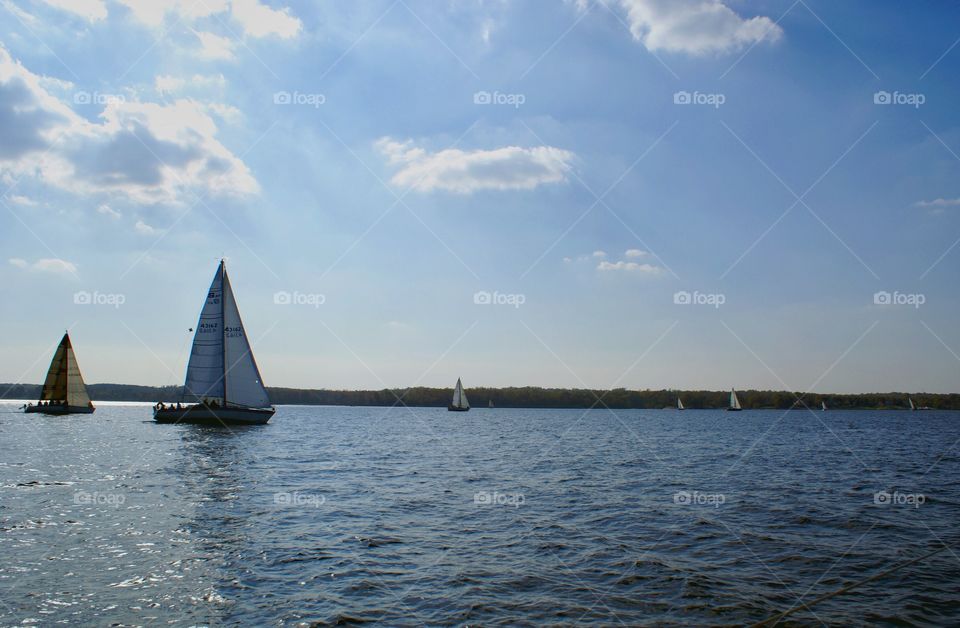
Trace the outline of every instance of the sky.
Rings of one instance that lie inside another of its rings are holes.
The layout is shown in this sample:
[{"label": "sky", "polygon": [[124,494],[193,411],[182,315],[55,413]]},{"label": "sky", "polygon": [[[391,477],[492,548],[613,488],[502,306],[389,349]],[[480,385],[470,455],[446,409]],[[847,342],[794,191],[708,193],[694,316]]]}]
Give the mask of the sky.
[{"label": "sky", "polygon": [[0,382],[40,383],[63,330],[69,329],[87,383],[182,384],[191,334],[219,259],[223,257],[267,386],[362,389],[415,386],[525,386],[660,389],[785,389],[822,392],[957,391],[960,374],[957,280],[960,263],[960,82],[960,5],[943,0],[910,5],[889,1],[552,0],[373,0],[361,3],[318,0],[1,0],[0,7],[0,306]]}]

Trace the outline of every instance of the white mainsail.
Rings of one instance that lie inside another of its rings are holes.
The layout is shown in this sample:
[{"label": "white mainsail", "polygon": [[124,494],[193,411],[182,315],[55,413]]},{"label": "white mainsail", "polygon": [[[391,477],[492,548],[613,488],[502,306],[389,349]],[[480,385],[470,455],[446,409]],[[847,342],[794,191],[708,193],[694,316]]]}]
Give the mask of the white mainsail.
[{"label": "white mainsail", "polygon": [[459,377],[454,390],[452,406],[459,408],[470,408],[469,403],[463,389],[461,380]]},{"label": "white mainsail", "polygon": [[77,362],[68,333],[65,333],[56,351],[45,379],[40,399],[44,401],[66,401],[68,406],[86,406],[91,402]]},{"label": "white mainsail", "polygon": [[268,407],[270,403],[248,341],[224,265],[222,260],[210,287],[196,330],[185,381],[185,396],[197,400],[217,401],[226,405],[260,408]]},{"label": "white mainsail", "polygon": [[685,409],[680,398],[678,396],[677,402],[677,406],[678,410],[683,410]]},{"label": "white mainsail", "polygon": [[827,411],[827,404],[822,399],[821,403],[822,411]]},{"label": "white mainsail", "polygon": [[735,390],[732,389],[730,395],[730,408],[741,409],[741,405],[737,396]]},{"label": "white mainsail", "polygon": [[234,295],[225,269],[223,275],[224,338],[226,371],[224,376],[226,383],[226,399],[229,404],[257,408],[269,407],[270,402],[246,335]]},{"label": "white mainsail", "polygon": [[224,267],[222,261],[213,279],[197,325],[188,365],[185,383],[185,397],[196,401],[209,400],[223,401],[224,397],[223,298],[223,283]]},{"label": "white mainsail", "polygon": [[912,398],[908,398],[910,410],[916,410],[916,408]]}]

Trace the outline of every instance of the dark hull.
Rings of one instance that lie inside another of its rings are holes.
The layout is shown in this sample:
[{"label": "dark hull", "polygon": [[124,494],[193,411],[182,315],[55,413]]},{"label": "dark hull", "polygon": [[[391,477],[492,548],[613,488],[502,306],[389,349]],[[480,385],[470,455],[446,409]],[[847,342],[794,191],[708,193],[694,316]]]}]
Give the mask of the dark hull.
[{"label": "dark hull", "polygon": [[469,407],[463,408],[465,407],[459,407],[451,405],[448,405],[448,411],[455,412],[464,412],[469,411]]},{"label": "dark hull", "polygon": [[737,412],[742,411],[742,408],[735,408],[729,407],[731,408],[727,408],[726,411],[731,412]]},{"label": "dark hull", "polygon": [[194,405],[178,408],[155,409],[154,420],[159,423],[169,423],[173,424],[182,423],[219,426],[236,425],[259,425],[266,424],[276,411],[272,408],[266,409],[257,409],[225,407],[215,408],[199,405]]},{"label": "dark hull", "polygon": [[30,405],[25,408],[24,413],[39,413],[47,415],[56,415],[56,416],[72,414],[92,414],[96,409],[86,406],[44,406]]}]

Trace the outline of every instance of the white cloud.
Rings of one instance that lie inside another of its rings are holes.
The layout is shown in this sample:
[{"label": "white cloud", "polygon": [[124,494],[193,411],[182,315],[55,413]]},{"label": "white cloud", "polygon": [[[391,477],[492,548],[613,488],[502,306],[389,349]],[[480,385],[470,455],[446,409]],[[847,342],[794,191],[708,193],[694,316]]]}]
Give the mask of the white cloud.
[{"label": "white cloud", "polygon": [[28,206],[36,206],[37,202],[25,196],[21,195],[11,195],[9,198],[12,202],[19,205]]},{"label": "white cloud", "polygon": [[169,104],[147,103],[129,100],[108,102],[96,122],[89,122],[43,88],[42,79],[12,59],[0,45],[0,138],[0,172],[4,176],[31,176],[47,184],[76,193],[110,193],[122,195],[141,203],[176,202],[185,188],[201,188],[216,194],[240,196],[259,192],[259,186],[245,164],[216,139],[217,126],[202,104],[189,99],[181,99]]},{"label": "white cloud", "polygon": [[947,199],[945,198],[938,198],[930,201],[922,200],[915,203],[915,206],[926,208],[942,209],[950,207],[960,206],[960,198]]},{"label": "white cloud", "polygon": [[602,250],[597,250],[592,253],[592,257],[599,258],[603,258],[607,256],[606,252]]},{"label": "white cloud", "polygon": [[769,18],[760,16],[744,19],[720,0],[619,0],[620,4],[626,10],[632,35],[649,50],[696,55],[728,53],[762,41],[775,42],[781,38],[783,30]]},{"label": "white cloud", "polygon": [[242,25],[246,33],[254,37],[263,37],[271,35],[286,39],[297,37],[302,27],[302,23],[298,18],[291,16],[287,8],[275,10],[262,4],[256,0],[232,0],[232,17]]},{"label": "white cloud", "polygon": [[[120,4],[125,5],[136,19],[152,27],[158,27],[162,25],[167,13],[173,13],[182,21],[186,23],[226,11],[229,6],[227,0],[117,0]],[[63,0],[67,2],[72,0]]]},{"label": "white cloud", "polygon": [[183,87],[186,81],[182,78],[166,75],[158,75],[154,81],[154,89],[161,94],[180,91]]},{"label": "white cloud", "polygon": [[389,164],[400,167],[390,180],[393,184],[403,187],[411,187],[422,192],[442,190],[466,194],[481,190],[530,190],[544,184],[565,182],[567,173],[571,170],[574,154],[570,151],[548,146],[525,148],[513,146],[490,150],[472,150],[448,149],[433,153],[414,146],[411,141],[399,142],[386,137],[375,142],[376,149],[388,159]]},{"label": "white cloud", "polygon": [[242,112],[237,108],[230,105],[219,103],[210,103],[206,105],[206,109],[212,112],[226,122],[231,123],[235,123],[243,117]]},{"label": "white cloud", "polygon": [[59,274],[70,274],[76,276],[77,272],[77,268],[75,264],[58,258],[43,258],[31,263],[21,258],[12,258],[8,260],[11,265],[26,270]]},{"label": "white cloud", "polygon": [[121,218],[121,214],[106,204],[101,204],[97,209],[98,213],[102,214],[114,219],[118,219]]},{"label": "white cloud", "polygon": [[142,220],[138,220],[135,225],[135,229],[139,234],[144,235],[154,235],[157,231],[155,228],[149,225]]},{"label": "white cloud", "polygon": [[634,258],[643,257],[649,255],[649,253],[645,251],[638,249],[629,249],[625,252],[625,256],[629,258]]},{"label": "white cloud", "polygon": [[231,38],[220,36],[210,32],[193,31],[200,41],[201,47],[199,52],[200,56],[207,59],[220,60],[229,60],[234,58],[233,50],[234,42]]},{"label": "white cloud", "polygon": [[606,261],[601,261],[596,270],[605,271],[619,271],[636,272],[648,274],[659,274],[662,270],[660,267],[649,264],[640,264],[633,262],[620,261],[613,263]]},{"label": "white cloud", "polygon": [[104,0],[42,0],[47,4],[56,8],[73,13],[90,21],[96,21],[101,20],[107,17],[107,9]]}]

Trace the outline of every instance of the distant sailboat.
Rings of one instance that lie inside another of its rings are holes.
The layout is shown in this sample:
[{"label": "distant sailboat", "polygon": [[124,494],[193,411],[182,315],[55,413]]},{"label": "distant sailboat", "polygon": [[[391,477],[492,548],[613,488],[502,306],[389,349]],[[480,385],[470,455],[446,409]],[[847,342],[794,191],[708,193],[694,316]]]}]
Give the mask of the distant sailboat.
[{"label": "distant sailboat", "polygon": [[448,405],[448,411],[455,411],[462,412],[469,411],[470,407],[465,393],[463,389],[462,383],[460,378],[458,378],[454,391],[452,401],[450,405]]},{"label": "distant sailboat", "polygon": [[677,401],[677,410],[685,410],[685,408],[680,398],[678,396]]},{"label": "distant sailboat", "polygon": [[221,261],[211,285],[197,325],[188,365],[184,388],[184,400],[192,403],[171,405],[157,404],[153,418],[159,423],[201,423],[217,425],[234,424],[266,424],[275,412],[271,404],[253,355],[223,261]]},{"label": "distant sailboat", "polygon": [[492,400],[488,400],[488,408],[493,408],[495,407],[493,402]]},{"label": "distant sailboat", "polygon": [[54,415],[61,415],[82,413],[87,414],[95,411],[86,389],[68,333],[65,333],[55,353],[46,376],[38,405],[29,404],[25,408],[25,413],[40,413]]},{"label": "distant sailboat", "polygon": [[729,404],[727,411],[741,411],[742,408],[736,393],[734,389],[731,389]]},{"label": "distant sailboat", "polygon": [[822,411],[826,411],[828,410],[827,403],[826,405],[825,401],[821,400],[821,407]]},{"label": "distant sailboat", "polygon": [[922,411],[933,410],[933,408],[928,406],[915,406],[914,402],[913,402],[912,398],[908,397],[909,406],[911,411]]}]

